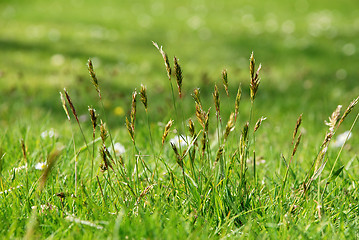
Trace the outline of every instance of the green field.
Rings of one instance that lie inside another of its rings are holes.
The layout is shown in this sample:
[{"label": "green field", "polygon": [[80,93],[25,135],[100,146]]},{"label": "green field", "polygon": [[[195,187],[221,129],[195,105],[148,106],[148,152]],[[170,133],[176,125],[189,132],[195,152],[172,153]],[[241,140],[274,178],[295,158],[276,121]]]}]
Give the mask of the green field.
[{"label": "green field", "polygon": [[[6,1],[0,2],[0,235],[7,239],[27,238],[56,239],[198,239],[248,238],[253,239],[355,239],[359,237],[358,177],[359,173],[357,107],[353,101],[359,94],[358,73],[359,51],[359,4],[354,0],[332,1],[206,1],[202,0],[188,1],[111,1],[75,0],[53,1]],[[255,99],[251,98],[250,55],[254,52],[255,70],[262,64],[259,74],[260,82]],[[59,94],[65,87],[76,110],[74,117],[69,101],[65,100],[72,121],[67,120]],[[163,58],[152,42],[156,42],[167,53],[172,72],[169,82]],[[92,60],[102,97],[99,98],[88,69],[88,59]],[[174,55],[182,70],[182,98],[178,93]],[[94,136],[88,106],[94,107],[99,116]],[[242,90],[238,114],[231,120],[239,86]],[[141,96],[141,83],[147,88],[148,109],[144,108]],[[351,129],[351,137],[342,145],[337,137]],[[224,68],[228,74],[228,97],[221,77]],[[215,84],[218,88],[220,107],[218,112],[214,98]],[[124,147],[124,152],[114,154],[113,150],[115,142]],[[195,103],[193,95],[196,88],[200,89],[200,102]],[[293,134],[300,113],[302,118],[297,134]],[[175,120],[165,136],[165,126],[170,120]],[[338,117],[331,114],[341,104],[341,113]],[[332,129],[323,123],[332,115]],[[256,123],[262,116],[266,118],[255,132]],[[194,122],[194,133],[188,129],[189,118]],[[180,145],[173,139],[187,135]],[[47,162],[39,171],[37,163]],[[132,98],[136,90],[136,109]],[[105,124],[100,129],[100,118]]]}]

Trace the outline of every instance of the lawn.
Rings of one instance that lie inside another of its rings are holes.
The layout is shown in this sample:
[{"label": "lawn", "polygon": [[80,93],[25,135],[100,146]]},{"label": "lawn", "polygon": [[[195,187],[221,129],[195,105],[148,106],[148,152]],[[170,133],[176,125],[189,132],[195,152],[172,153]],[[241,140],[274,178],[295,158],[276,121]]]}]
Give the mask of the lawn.
[{"label": "lawn", "polygon": [[[358,97],[359,27],[358,3],[354,0],[334,1],[206,1],[83,1],[6,1],[0,1],[0,185],[1,233],[4,238],[112,238],[117,239],[270,238],[276,239],[289,238],[359,238],[358,177],[359,172],[357,106],[346,116],[348,104]],[[253,51],[255,60],[254,75],[261,62],[260,81],[256,95],[252,96],[256,84],[250,73],[250,56]],[[170,82],[163,57],[152,41],[156,42],[166,52],[172,71]],[[88,111],[89,105],[98,113],[97,126],[93,132],[93,121]],[[98,84],[89,75],[88,58],[92,61]],[[342,145],[338,137],[350,129],[351,137]],[[178,92],[179,67],[182,71],[182,97]],[[228,96],[222,74],[225,68],[228,75]],[[237,114],[235,107],[239,87],[242,91]],[[67,120],[63,105],[67,106],[71,120]],[[341,115],[331,114],[342,104]],[[196,100],[195,88],[200,90],[200,101]],[[254,132],[257,120],[263,116],[261,124]],[[65,103],[61,103],[59,91],[63,96]],[[332,129],[323,122],[331,121]],[[174,64],[174,55],[178,60],[178,65]],[[96,89],[101,91],[101,100]]]}]

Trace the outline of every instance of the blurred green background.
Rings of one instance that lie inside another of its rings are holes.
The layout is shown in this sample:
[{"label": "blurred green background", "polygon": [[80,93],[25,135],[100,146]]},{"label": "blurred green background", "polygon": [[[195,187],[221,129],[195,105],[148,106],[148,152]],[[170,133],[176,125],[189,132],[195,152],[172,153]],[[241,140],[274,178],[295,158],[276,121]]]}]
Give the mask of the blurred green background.
[{"label": "blurred green background", "polygon": [[227,68],[232,99],[226,99],[221,85],[222,108],[228,112],[232,109],[232,101],[240,82],[243,89],[243,112],[248,110],[249,56],[253,50],[257,63],[262,63],[261,83],[256,102],[256,114],[268,117],[268,121],[278,133],[287,126],[292,129],[298,116],[301,112],[308,128],[315,130],[320,125],[324,132],[323,122],[339,104],[346,105],[359,94],[358,78],[359,14],[359,2],[355,0],[329,1],[320,0],[268,1],[239,0],[223,1],[186,0],[182,1],[148,0],[95,1],[87,0],[39,1],[1,0],[0,8],[0,128],[9,128],[16,122],[28,123],[32,122],[51,121],[51,125],[62,124],[66,119],[61,106],[58,93],[66,86],[81,114],[86,114],[87,106],[97,103],[95,92],[89,78],[86,65],[88,58],[92,58],[101,85],[108,116],[114,127],[123,126],[123,116],[128,112],[132,91],[143,83],[148,89],[150,108],[155,109],[153,119],[161,120],[170,113],[170,92],[162,58],[150,41],[163,45],[171,60],[174,56],[178,57],[183,70],[183,86],[187,94],[184,101],[191,101],[190,94],[194,87],[200,87],[205,102],[212,102],[213,83],[221,84],[221,70]]}]

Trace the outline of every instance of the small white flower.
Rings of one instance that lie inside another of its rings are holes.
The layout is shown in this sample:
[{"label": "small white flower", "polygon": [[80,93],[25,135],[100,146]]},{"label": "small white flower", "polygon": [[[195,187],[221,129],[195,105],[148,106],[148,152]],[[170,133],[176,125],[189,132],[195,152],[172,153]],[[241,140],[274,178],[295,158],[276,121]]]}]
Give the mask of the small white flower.
[{"label": "small white flower", "polygon": [[125,151],[125,147],[120,143],[118,142],[114,144],[114,151],[116,155],[120,155],[124,154],[126,150]]},{"label": "small white flower", "polygon": [[183,147],[187,147],[187,146],[191,141],[191,137],[187,136],[179,135],[181,136],[176,135],[176,136],[171,139],[170,138],[170,143],[171,143],[177,147],[178,148]]},{"label": "small white flower", "polygon": [[49,129],[51,130],[46,130],[41,133],[41,136],[43,139],[48,137],[51,138],[55,137],[56,135],[55,131],[53,130],[55,129]]},{"label": "small white flower", "polygon": [[47,164],[46,162],[40,162],[35,165],[35,169],[40,170],[46,169],[44,168],[48,165]]},{"label": "small white flower", "polygon": [[25,165],[15,168],[13,168],[13,171],[16,173],[22,170],[27,168],[27,162]]},{"label": "small white flower", "polygon": [[345,142],[345,141],[350,139],[352,135],[350,131],[347,131],[337,136],[336,140],[334,141],[333,146],[338,148],[343,146]]}]

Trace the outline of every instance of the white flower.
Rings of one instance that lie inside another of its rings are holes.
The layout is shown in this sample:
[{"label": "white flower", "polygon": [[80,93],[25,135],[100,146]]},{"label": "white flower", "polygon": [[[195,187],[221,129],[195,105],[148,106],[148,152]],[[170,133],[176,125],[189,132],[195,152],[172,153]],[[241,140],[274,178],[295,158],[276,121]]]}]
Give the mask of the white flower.
[{"label": "white flower", "polygon": [[46,130],[41,133],[41,136],[43,139],[48,137],[51,138],[55,137],[56,135],[55,131],[53,130],[55,129],[49,129],[51,130]]},{"label": "white flower", "polygon": [[40,162],[35,165],[35,169],[40,170],[46,169],[44,168],[48,165],[47,164],[46,162]]},{"label": "white flower", "polygon": [[16,173],[22,170],[27,168],[27,162],[25,165],[15,168],[13,168],[13,171]]},{"label": "white flower", "polygon": [[118,142],[114,144],[114,151],[116,155],[120,155],[124,154],[126,150],[125,151],[125,147],[120,143]]},{"label": "white flower", "polygon": [[179,137],[178,135],[174,137],[175,138],[170,139],[170,143],[171,143],[177,147],[178,148],[182,147],[186,147],[191,141],[191,137],[187,136],[180,135]]},{"label": "white flower", "polygon": [[347,131],[337,136],[336,140],[333,142],[333,146],[339,148],[337,147],[342,147],[344,145],[345,141],[350,139],[352,135],[350,131]]}]

